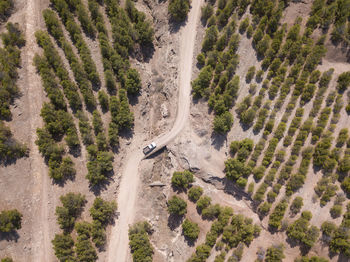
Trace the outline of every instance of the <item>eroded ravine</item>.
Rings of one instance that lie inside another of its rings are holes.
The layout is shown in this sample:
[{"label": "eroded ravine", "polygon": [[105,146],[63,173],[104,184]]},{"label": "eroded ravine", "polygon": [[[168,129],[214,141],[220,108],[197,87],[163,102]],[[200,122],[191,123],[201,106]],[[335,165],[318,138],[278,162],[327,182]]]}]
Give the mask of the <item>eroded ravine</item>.
[{"label": "eroded ravine", "polygon": [[[116,261],[121,262],[128,261],[129,256],[128,239],[128,231],[129,225],[133,223],[135,212],[135,206],[138,193],[139,178],[138,169],[139,164],[143,157],[142,151],[139,149],[130,152],[126,158],[126,164],[122,173],[122,177],[117,202],[120,215],[112,229],[111,234],[111,239],[107,250],[108,254],[107,259],[109,262]],[[193,0],[186,24],[181,30],[179,69],[179,83],[177,115],[172,129],[167,133],[155,139],[159,149],[166,145],[178,135],[184,127],[189,117],[191,97],[191,83],[193,56],[196,36],[197,22],[199,22],[202,0]]]}]

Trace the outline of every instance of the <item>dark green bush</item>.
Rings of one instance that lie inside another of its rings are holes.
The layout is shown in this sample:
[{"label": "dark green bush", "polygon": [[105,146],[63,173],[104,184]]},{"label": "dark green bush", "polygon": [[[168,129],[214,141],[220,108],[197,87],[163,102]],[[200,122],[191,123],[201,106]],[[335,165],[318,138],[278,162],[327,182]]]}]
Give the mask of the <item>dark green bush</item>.
[{"label": "dark green bush", "polygon": [[197,239],[200,231],[198,224],[194,223],[187,219],[186,218],[182,224],[183,235],[187,238],[193,241]]},{"label": "dark green bush", "polygon": [[284,252],[283,254],[284,249],[283,245],[280,245],[276,246],[272,246],[267,249],[265,259],[264,261],[267,262],[282,262],[285,257]]},{"label": "dark green bush", "polygon": [[21,229],[21,224],[23,215],[16,209],[12,209],[14,210],[5,210],[0,212],[0,232],[2,233],[6,233],[11,232],[15,230]]},{"label": "dark green bush", "polygon": [[154,252],[148,236],[151,232],[151,226],[146,222],[139,222],[129,227],[129,245],[132,253],[133,261],[136,262],[145,262],[152,261],[152,257]]},{"label": "dark green bush", "polygon": [[172,215],[177,215],[181,216],[185,214],[186,214],[187,210],[187,202],[182,199],[176,196],[173,196],[168,202],[168,212]]},{"label": "dark green bush", "polygon": [[186,20],[189,11],[190,5],[190,1],[188,0],[172,0],[169,2],[168,11],[169,13],[172,19],[173,19],[177,22],[182,22]]},{"label": "dark green bush", "polygon": [[194,186],[190,188],[188,192],[188,196],[191,201],[196,202],[197,202],[203,193],[203,189],[199,186]]},{"label": "dark green bush", "polygon": [[107,224],[112,221],[113,218],[117,209],[117,204],[113,201],[108,202],[99,197],[96,197],[94,201],[93,205],[90,210],[91,217],[92,217],[94,221],[99,221],[103,226]]},{"label": "dark green bush", "polygon": [[75,261],[74,243],[73,239],[72,238],[69,234],[56,234],[54,239],[52,241],[54,251],[56,256],[60,262],[73,261]]},{"label": "dark green bush", "polygon": [[190,184],[194,182],[194,178],[192,173],[190,171],[186,170],[182,172],[174,172],[171,180],[172,186],[179,189],[186,189],[188,188]]}]

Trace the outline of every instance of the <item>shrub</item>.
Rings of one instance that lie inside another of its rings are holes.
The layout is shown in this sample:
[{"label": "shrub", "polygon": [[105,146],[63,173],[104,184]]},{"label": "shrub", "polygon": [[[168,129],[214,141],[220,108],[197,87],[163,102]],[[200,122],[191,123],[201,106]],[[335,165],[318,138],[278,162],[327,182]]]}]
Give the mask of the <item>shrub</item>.
[{"label": "shrub", "polygon": [[12,209],[14,210],[5,210],[0,212],[0,232],[3,233],[7,233],[21,228],[22,216],[22,214],[16,209]]},{"label": "shrub", "polygon": [[74,226],[75,221],[80,215],[86,203],[86,200],[84,195],[72,193],[68,193],[65,195],[60,197],[60,200],[62,204],[62,206],[60,206],[56,207],[56,213],[57,219],[61,229],[63,229],[67,231],[71,230]]},{"label": "shrub", "polygon": [[318,238],[319,234],[319,230],[317,227],[313,226],[309,227],[309,222],[312,218],[312,214],[308,211],[304,211],[303,213],[302,211],[301,217],[288,226],[287,231],[287,235],[288,237],[297,241],[301,244],[308,248],[311,248],[314,244]]},{"label": "shrub", "polygon": [[338,83],[337,87],[340,92],[344,92],[350,84],[350,71],[348,72],[343,72],[343,73],[339,75],[337,82]]},{"label": "shrub", "polygon": [[269,218],[269,222],[268,223],[270,227],[277,230],[281,228],[281,222],[284,216],[286,210],[288,206],[288,203],[284,200],[277,204],[274,210],[271,214]]},{"label": "shrub", "polygon": [[227,111],[220,115],[216,115],[214,119],[213,128],[216,133],[222,134],[226,134],[231,128],[233,124],[233,117],[231,113]]},{"label": "shrub", "polygon": [[342,206],[340,205],[335,205],[330,209],[330,213],[333,219],[334,218],[340,217],[340,216],[342,212]]},{"label": "shrub", "polygon": [[211,220],[219,216],[221,210],[220,205],[216,204],[215,205],[211,204],[209,206],[203,209],[202,210],[202,216],[204,219],[208,219]]},{"label": "shrub", "polygon": [[209,3],[206,4],[206,5],[202,7],[201,12],[201,19],[205,24],[209,18],[213,15],[214,11],[213,6]]},{"label": "shrub", "polygon": [[[93,152],[89,152],[89,162],[87,163],[88,173],[86,176],[92,186],[96,186],[96,185],[104,182],[108,179],[108,175],[113,171],[113,165],[112,165],[114,157],[112,153],[108,152],[101,151],[97,151],[97,148],[94,149],[94,154],[90,154]],[[90,149],[94,148],[90,146]]]},{"label": "shrub", "polygon": [[295,214],[299,213],[303,205],[303,198],[299,196],[297,197],[295,197],[291,204],[290,209],[292,213],[292,214],[296,215]]},{"label": "shrub", "polygon": [[240,24],[239,28],[239,32],[242,34],[244,33],[249,25],[249,19],[247,16]]},{"label": "shrub", "polygon": [[146,222],[140,222],[133,225],[129,228],[129,244],[134,262],[137,262],[152,261],[152,257],[154,252],[151,244],[149,240],[148,236],[151,232],[151,226]]},{"label": "shrub", "polygon": [[19,158],[26,156],[28,153],[28,149],[25,145],[20,143],[16,140],[13,137],[11,130],[0,120],[0,163],[5,162]]},{"label": "shrub", "polygon": [[183,234],[184,236],[192,241],[196,240],[198,237],[200,230],[198,224],[194,223],[187,219],[185,219],[182,225]]},{"label": "shrub", "polygon": [[211,202],[211,198],[207,196],[202,196],[197,202],[197,208],[201,211],[209,206]]},{"label": "shrub", "polygon": [[265,262],[277,262],[282,261],[285,257],[285,256],[283,252],[284,248],[283,245],[278,245],[280,246],[272,246],[267,249],[266,253]]},{"label": "shrub", "polygon": [[125,85],[126,91],[127,89],[128,94],[137,94],[141,88],[141,79],[137,70],[131,68],[129,69],[128,70],[126,76]]},{"label": "shrub", "polygon": [[191,201],[196,202],[197,202],[203,193],[203,189],[199,186],[194,186],[190,188],[188,192],[188,196]]},{"label": "shrub", "polygon": [[173,196],[168,202],[168,212],[172,215],[177,215],[181,216],[185,214],[186,214],[187,210],[187,202],[182,199],[176,196]]},{"label": "shrub", "polygon": [[109,102],[107,93],[103,90],[100,90],[98,93],[98,98],[101,108],[103,112],[107,112],[109,108]]},{"label": "shrub", "polygon": [[172,0],[169,2],[168,11],[169,13],[172,19],[173,19],[177,22],[182,22],[186,20],[189,11],[190,5],[190,1],[188,0]]},{"label": "shrub", "polygon": [[171,180],[172,186],[176,188],[182,189],[186,189],[188,188],[190,184],[194,182],[193,174],[190,171],[186,170],[182,172],[174,172]]},{"label": "shrub", "polygon": [[252,82],[250,81],[254,78],[255,72],[255,66],[253,66],[249,68],[246,75],[246,81],[247,83]]},{"label": "shrub", "polygon": [[114,216],[117,209],[117,204],[113,201],[108,202],[99,197],[96,197],[94,201],[93,205],[90,210],[91,217],[96,221],[99,221],[102,225],[106,225],[107,224],[111,221]]},{"label": "shrub", "polygon": [[56,256],[60,262],[73,261],[75,261],[74,243],[73,239],[72,238],[69,234],[56,234],[54,239],[52,241],[54,251]]}]

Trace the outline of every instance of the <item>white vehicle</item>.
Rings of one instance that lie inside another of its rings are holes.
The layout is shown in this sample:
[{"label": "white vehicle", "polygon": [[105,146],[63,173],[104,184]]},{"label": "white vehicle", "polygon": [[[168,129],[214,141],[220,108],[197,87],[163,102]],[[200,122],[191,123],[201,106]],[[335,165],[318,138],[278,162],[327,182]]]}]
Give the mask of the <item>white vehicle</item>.
[{"label": "white vehicle", "polygon": [[143,148],[143,153],[146,155],[150,153],[150,152],[156,148],[156,144],[157,143],[153,142],[152,143]]}]

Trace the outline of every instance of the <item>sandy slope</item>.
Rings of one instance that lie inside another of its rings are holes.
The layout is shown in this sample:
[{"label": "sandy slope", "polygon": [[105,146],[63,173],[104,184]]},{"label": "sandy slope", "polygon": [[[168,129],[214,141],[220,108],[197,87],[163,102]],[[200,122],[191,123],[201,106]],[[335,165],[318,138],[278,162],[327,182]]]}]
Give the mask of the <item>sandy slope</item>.
[{"label": "sandy slope", "polygon": [[[111,238],[108,249],[108,261],[116,261],[121,262],[128,261],[129,256],[128,239],[128,226],[133,223],[135,208],[135,202],[138,192],[139,177],[138,172],[138,166],[143,157],[142,151],[139,149],[128,154],[127,159],[127,163],[123,172],[118,199],[118,209],[120,216],[112,230],[111,234]],[[203,0],[193,0],[191,9],[187,23],[181,30],[181,42],[179,68],[180,80],[178,106],[178,111],[174,125],[169,133],[161,136],[155,140],[159,148],[167,144],[178,135],[185,125],[188,119],[190,106],[190,101],[192,66],[196,32],[196,26],[199,20],[200,14],[200,7]]]}]

